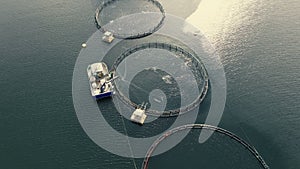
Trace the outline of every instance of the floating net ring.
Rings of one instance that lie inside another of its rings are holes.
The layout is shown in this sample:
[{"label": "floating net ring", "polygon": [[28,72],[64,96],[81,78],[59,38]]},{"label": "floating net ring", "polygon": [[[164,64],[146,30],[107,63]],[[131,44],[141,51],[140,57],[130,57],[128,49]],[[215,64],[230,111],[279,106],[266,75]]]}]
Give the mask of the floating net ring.
[{"label": "floating net ring", "polygon": [[[202,79],[198,84],[202,84],[199,90],[199,94],[196,99],[189,104],[179,108],[171,110],[160,111],[151,109],[146,109],[146,114],[149,115],[159,117],[173,117],[181,115],[195,109],[198,105],[199,106],[204,99],[207,93],[209,86],[209,80],[207,71],[200,59],[199,60],[195,53],[191,53],[181,47],[175,45],[159,42],[152,42],[148,43],[145,43],[132,47],[128,49],[119,56],[114,62],[112,66],[112,71],[116,71],[119,65],[125,58],[134,53],[145,49],[154,48],[167,50],[173,53],[180,54],[189,59],[189,63],[193,65],[189,68],[199,76],[200,75]],[[129,106],[133,106],[131,107],[136,108],[139,106],[133,102],[119,90],[115,80],[113,82],[114,88],[116,96],[120,98],[120,100]]]},{"label": "floating net ring", "polygon": [[261,166],[265,169],[270,169],[270,168],[255,148],[238,136],[231,132],[216,126],[209,125],[205,124],[188,124],[186,125],[180,126],[172,129],[168,131],[163,134],[157,139],[154,142],[150,147],[147,152],[143,162],[142,165],[142,169],[148,169],[149,163],[149,161],[155,150],[163,140],[164,140],[175,133],[185,130],[190,129],[205,129],[211,131],[220,133],[228,137],[229,137],[240,144],[248,150],[258,161]]},{"label": "floating net ring", "polygon": [[[96,9],[95,16],[95,23],[98,29],[103,33],[107,31],[112,33],[114,37],[121,39],[135,39],[144,37],[149,35],[157,31],[162,25],[164,21],[166,16],[165,11],[162,5],[156,0],[142,0],[148,4],[153,4],[151,5],[159,11],[155,12],[146,10],[150,10],[145,7],[146,12],[142,9],[141,11],[132,13],[130,15],[131,10],[130,9],[119,12],[113,12],[108,15],[114,17],[107,23],[103,21],[103,17],[106,17],[103,13],[104,10],[109,7],[116,8],[114,6],[117,2],[124,3],[123,0],[106,0]],[[121,16],[115,16],[113,15],[117,15],[122,14]],[[129,5],[122,5],[125,6],[131,6]],[[137,8],[131,8],[136,10]]]}]

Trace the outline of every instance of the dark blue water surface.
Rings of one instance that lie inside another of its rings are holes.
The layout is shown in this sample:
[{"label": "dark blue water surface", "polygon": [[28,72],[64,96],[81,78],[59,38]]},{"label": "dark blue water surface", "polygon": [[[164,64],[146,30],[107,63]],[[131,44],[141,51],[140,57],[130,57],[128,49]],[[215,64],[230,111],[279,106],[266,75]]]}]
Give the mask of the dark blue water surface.
[{"label": "dark blue water surface", "polygon": [[[0,108],[0,168],[7,169],[41,169],[78,168],[82,169],[91,168],[116,169],[135,168],[132,159],[116,156],[100,148],[90,140],[81,127],[77,119],[72,100],[72,81],[73,69],[78,55],[81,49],[81,43],[85,42],[96,30],[94,23],[95,2],[74,0],[27,1],[23,0],[1,0],[0,5],[0,48],[1,52],[0,69],[0,87],[1,91]],[[219,126],[235,133],[256,147],[270,167],[276,169],[297,169],[300,165],[300,101],[300,2],[296,0],[267,0],[263,1],[255,0],[248,1],[244,0],[162,0],[163,5],[168,13],[185,18],[191,23],[199,27],[211,42],[220,56],[225,69],[227,81],[227,97],[226,106],[222,120]],[[183,142],[169,152],[155,157],[151,159],[149,168],[259,168],[257,161],[242,147],[226,137],[216,134],[205,144],[197,144],[198,133],[194,130]],[[209,108],[209,101],[204,101],[202,109],[203,113],[199,117],[197,123],[205,122],[206,113]],[[142,159],[136,159],[136,163],[140,168]]]}]

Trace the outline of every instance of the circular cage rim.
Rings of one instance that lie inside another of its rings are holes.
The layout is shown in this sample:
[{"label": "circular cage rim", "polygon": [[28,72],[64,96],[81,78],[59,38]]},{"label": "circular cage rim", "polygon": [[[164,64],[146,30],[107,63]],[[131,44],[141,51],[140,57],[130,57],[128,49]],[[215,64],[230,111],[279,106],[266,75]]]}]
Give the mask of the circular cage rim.
[{"label": "circular cage rim", "polygon": [[[192,54],[181,47],[174,45],[161,42],[151,42],[147,43],[143,43],[138,45],[136,45],[128,49],[124,52],[117,58],[113,64],[111,72],[112,71],[116,71],[117,68],[120,63],[128,56],[138,51],[143,50],[149,48],[153,48],[169,50],[171,52],[180,52],[180,53],[190,57],[190,58],[195,60],[197,64],[196,67],[200,65],[200,70],[199,70],[204,81],[204,84],[199,94],[199,95],[193,102],[186,106],[171,110],[164,111],[160,111],[149,109],[146,110],[146,114],[149,115],[157,117],[173,117],[177,116],[182,115],[194,109],[199,105],[201,104],[207,94],[209,87],[209,79],[207,71],[204,65],[200,59]],[[113,83],[115,87],[114,89],[117,97],[119,97],[121,101],[129,106],[136,108],[139,106],[137,104],[133,102],[120,91],[117,86],[115,81],[113,81]],[[173,51],[171,50],[174,49]]]},{"label": "circular cage rim", "polygon": [[270,169],[270,168],[259,153],[255,148],[255,147],[251,145],[241,138],[235,134],[227,130],[216,126],[205,124],[185,124],[187,125],[180,126],[172,129],[168,131],[163,134],[156,140],[153,143],[149,148],[143,161],[141,169],[148,169],[149,163],[149,161],[154,151],[163,140],[172,135],[175,133],[188,129],[206,129],[212,131],[214,131],[229,137],[231,138],[242,145],[243,146],[257,159],[261,166],[265,169]]},{"label": "circular cage rim", "polygon": [[[163,23],[166,17],[166,14],[164,9],[160,2],[156,0],[144,0],[150,2],[151,2],[159,9],[161,14],[162,14],[162,17],[158,24],[149,30],[144,32],[145,33],[138,34],[140,33],[134,34],[114,34],[114,37],[121,39],[136,39],[145,37],[154,33],[159,30]],[[108,30],[104,29],[104,25],[101,22],[100,18],[100,14],[103,10],[106,7],[116,2],[121,0],[109,0],[105,2],[104,2],[96,9],[95,14],[95,23],[97,28],[103,33],[110,30]]]}]

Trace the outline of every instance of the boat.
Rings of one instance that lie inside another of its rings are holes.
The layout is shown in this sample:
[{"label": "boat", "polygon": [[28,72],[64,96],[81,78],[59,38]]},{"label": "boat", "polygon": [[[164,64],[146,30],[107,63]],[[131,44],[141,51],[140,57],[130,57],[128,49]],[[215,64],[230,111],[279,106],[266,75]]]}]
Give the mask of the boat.
[{"label": "boat", "polygon": [[112,82],[111,82],[113,78],[113,73],[109,73],[107,65],[103,62],[98,62],[100,63],[95,63],[88,65],[87,70],[91,94],[96,100],[103,99],[101,98],[111,97],[113,94],[113,89]]}]

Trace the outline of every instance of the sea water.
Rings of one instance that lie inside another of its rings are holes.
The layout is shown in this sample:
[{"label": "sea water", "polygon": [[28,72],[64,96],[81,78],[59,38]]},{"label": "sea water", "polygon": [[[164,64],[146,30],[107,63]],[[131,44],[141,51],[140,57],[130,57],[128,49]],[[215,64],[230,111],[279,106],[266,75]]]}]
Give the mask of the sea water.
[{"label": "sea water", "polygon": [[[130,169],[135,167],[132,159],[116,156],[102,149],[92,142],[82,129],[77,119],[72,102],[72,75],[75,62],[81,48],[81,43],[85,42],[96,30],[94,23],[94,13],[95,7],[88,1],[71,0],[31,1],[10,1],[6,0],[0,2],[0,23],[1,75],[0,86],[1,90],[0,111],[0,168],[93,168],[114,169],[119,168]],[[296,0],[251,1],[235,0],[192,0],[162,0],[163,5],[168,13],[182,17],[199,28],[211,42],[220,56],[225,69],[227,84],[227,97],[226,106],[222,120],[219,126],[235,133],[256,147],[271,168],[278,168],[297,169],[300,165],[299,129],[300,111],[299,103],[300,79],[299,57],[300,51],[300,3]],[[203,145],[196,142],[199,133],[195,130],[176,147],[167,153],[155,157],[150,160],[150,168],[260,168],[256,160],[242,147],[226,137],[216,134]],[[204,122],[210,105],[208,96],[202,105],[197,123]],[[164,123],[162,118],[157,124],[153,131],[147,130],[149,135],[163,131],[164,127],[159,125]],[[107,116],[116,117],[113,121],[113,125],[122,125],[116,116],[112,114]],[[142,159],[136,159],[137,166],[141,166]],[[173,119],[168,120],[171,124]]]}]

